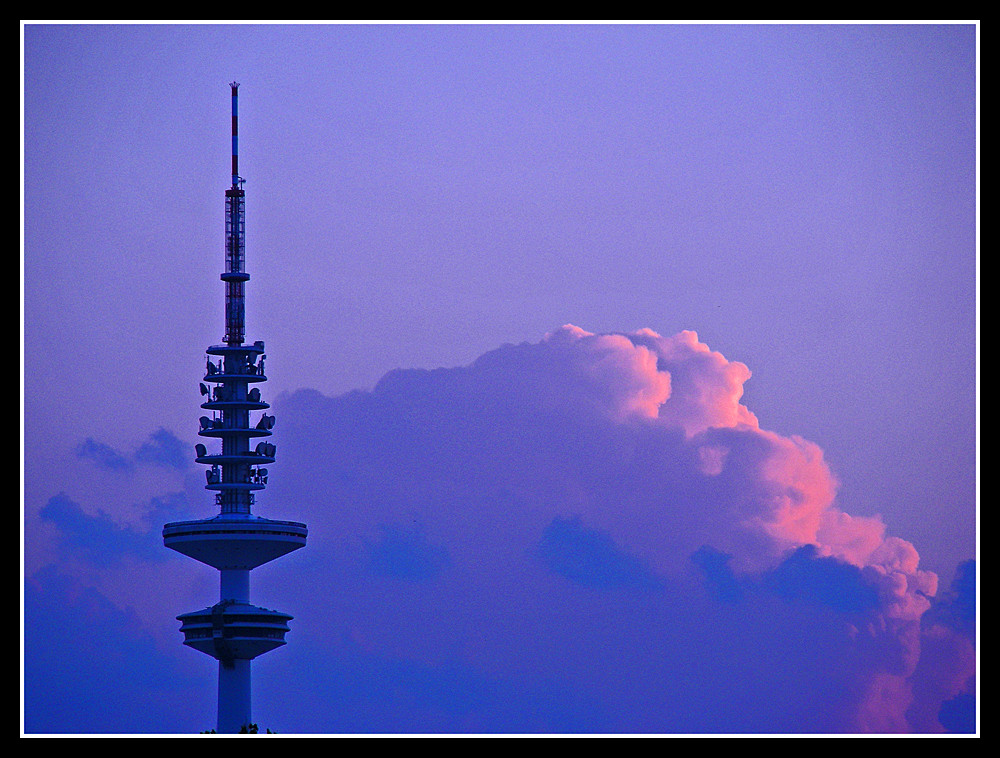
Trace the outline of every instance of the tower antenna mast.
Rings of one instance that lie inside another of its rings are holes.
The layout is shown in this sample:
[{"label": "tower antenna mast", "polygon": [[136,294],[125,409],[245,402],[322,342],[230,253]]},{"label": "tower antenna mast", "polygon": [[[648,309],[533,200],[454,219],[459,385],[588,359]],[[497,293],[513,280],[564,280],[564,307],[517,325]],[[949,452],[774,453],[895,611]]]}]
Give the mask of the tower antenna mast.
[{"label": "tower antenna mast", "polygon": [[[268,441],[275,422],[256,385],[265,381],[263,340],[245,346],[245,286],[250,277],[245,270],[245,195],[238,169],[238,82],[230,83],[232,98],[232,185],[225,193],[225,271],[219,276],[225,284],[225,335],[222,343],[207,348],[206,373],[200,387],[204,400],[200,407],[212,413],[201,417],[198,436],[221,443],[221,452],[209,452],[205,443],[195,445],[196,462],[207,466],[205,488],[214,492],[219,514],[209,519],[168,523],[163,528],[164,545],[220,571],[220,600],[213,606],[178,616],[186,645],[219,660],[217,732],[236,734],[251,724],[251,659],[283,645],[292,616],[250,604],[250,570],[306,545],[307,525],[298,522],[267,519],[252,514],[256,493],[264,490],[269,476],[266,466],[275,462],[276,446]],[[251,416],[261,411],[256,421]]]}]

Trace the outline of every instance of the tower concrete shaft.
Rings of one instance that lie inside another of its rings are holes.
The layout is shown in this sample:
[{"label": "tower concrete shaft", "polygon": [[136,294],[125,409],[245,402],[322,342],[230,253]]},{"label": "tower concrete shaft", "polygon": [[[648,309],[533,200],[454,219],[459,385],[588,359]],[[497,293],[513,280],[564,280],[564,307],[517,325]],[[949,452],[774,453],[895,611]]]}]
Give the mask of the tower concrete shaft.
[{"label": "tower concrete shaft", "polygon": [[217,732],[234,733],[251,723],[251,659],[285,644],[289,615],[250,604],[250,571],[305,545],[308,531],[304,523],[261,518],[252,514],[256,493],[265,489],[270,474],[265,466],[275,462],[276,446],[268,441],[275,422],[257,386],[265,381],[263,340],[245,345],[245,286],[250,277],[245,270],[245,217],[243,181],[238,172],[238,82],[232,85],[232,185],[225,193],[225,271],[219,276],[225,284],[225,335],[222,343],[207,348],[206,370],[200,388],[205,399],[200,408],[212,413],[201,417],[198,435],[209,441],[218,440],[217,452],[210,452],[204,442],[195,445],[195,462],[208,466],[205,488],[214,492],[219,512],[214,518],[168,523],[163,528],[164,545],[220,571],[220,600],[213,606],[178,616],[186,645],[219,660]]}]

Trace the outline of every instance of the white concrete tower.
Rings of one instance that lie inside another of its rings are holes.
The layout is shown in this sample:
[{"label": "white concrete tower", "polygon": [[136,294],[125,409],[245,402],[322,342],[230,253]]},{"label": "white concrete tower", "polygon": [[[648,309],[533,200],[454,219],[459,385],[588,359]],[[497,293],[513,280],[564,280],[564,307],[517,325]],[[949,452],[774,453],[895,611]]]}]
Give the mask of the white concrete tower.
[{"label": "white concrete tower", "polygon": [[275,422],[255,385],[264,382],[264,342],[244,345],[245,283],[250,279],[245,270],[245,223],[243,179],[238,174],[238,82],[230,84],[232,95],[232,185],[225,193],[225,247],[226,269],[220,278],[225,282],[226,324],[224,343],[207,348],[206,374],[200,388],[205,400],[200,406],[212,415],[201,416],[199,436],[221,442],[221,452],[209,452],[205,444],[196,444],[196,463],[208,465],[206,489],[214,491],[220,513],[213,518],[165,524],[163,531],[164,545],[220,571],[220,601],[211,607],[178,616],[185,644],[219,660],[218,716],[217,733],[237,733],[251,723],[251,685],[250,662],[255,657],[284,644],[290,615],[254,606],[250,602],[250,570],[306,545],[307,529],[304,523],[266,519],[251,514],[256,492],[264,489],[269,475],[265,465],[275,461],[275,446],[267,441]]}]

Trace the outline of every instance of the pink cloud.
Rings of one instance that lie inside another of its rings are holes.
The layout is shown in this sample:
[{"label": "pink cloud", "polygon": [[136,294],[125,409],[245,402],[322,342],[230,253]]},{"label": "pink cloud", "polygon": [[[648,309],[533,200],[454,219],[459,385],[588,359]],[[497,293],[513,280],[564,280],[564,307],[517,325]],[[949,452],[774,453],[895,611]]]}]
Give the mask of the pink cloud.
[{"label": "pink cloud", "polygon": [[670,373],[658,370],[656,354],[648,348],[636,345],[622,335],[595,335],[572,325],[567,325],[546,335],[542,344],[557,350],[560,359],[567,362],[567,368],[605,412],[619,419],[635,416],[657,418],[662,404],[671,396]]},{"label": "pink cloud", "polygon": [[699,341],[697,333],[693,331],[683,331],[666,339],[650,329],[642,329],[627,336],[634,343],[647,346],[656,353],[661,370],[670,374],[673,389],[671,396],[660,408],[659,417],[662,422],[683,427],[689,437],[712,427],[758,428],[758,420],[740,401],[743,394],[743,384],[752,376],[749,368],[741,363],[728,361],[720,354]]},{"label": "pink cloud", "polygon": [[[401,616],[385,627],[354,618],[383,652],[433,662],[443,646],[461,645],[495,674],[530,664],[553,677],[578,676],[580,686],[606,687],[605,677],[587,669],[608,634],[623,641],[629,681],[653,703],[671,698],[658,687],[680,673],[665,661],[658,667],[630,658],[632,644],[647,646],[646,635],[695,645],[709,630],[671,615],[670,605],[685,607],[693,555],[704,547],[724,558],[704,564],[730,601],[741,605],[760,647],[755,652],[720,628],[715,643],[742,657],[786,648],[808,622],[818,637],[778,668],[837,683],[844,696],[823,718],[845,730],[904,731],[916,702],[911,680],[921,658],[920,620],[936,590],[937,576],[921,569],[914,545],[888,533],[882,518],[848,515],[837,506],[838,482],[818,445],[801,437],[768,431],[741,401],[750,369],[710,349],[690,330],[665,338],[648,329],[626,334],[594,334],[567,324],[534,343],[502,346],[463,368],[392,372],[370,394],[329,401],[303,395],[300,415],[327,430],[304,447],[291,440],[289,459],[331,484],[322,497],[351,507],[319,512],[313,522],[363,544],[377,538],[384,524],[416,524],[449,557],[409,602],[478,631],[464,644],[454,627],[423,618],[419,640],[400,639]],[[777,614],[758,588],[798,554],[795,572],[783,574],[787,602],[801,602]],[[609,608],[602,594],[626,591],[662,597],[667,609]],[[568,618],[610,619],[600,624],[563,626]],[[809,659],[824,645],[832,651],[830,660]],[[777,690],[773,701],[789,704]]]}]

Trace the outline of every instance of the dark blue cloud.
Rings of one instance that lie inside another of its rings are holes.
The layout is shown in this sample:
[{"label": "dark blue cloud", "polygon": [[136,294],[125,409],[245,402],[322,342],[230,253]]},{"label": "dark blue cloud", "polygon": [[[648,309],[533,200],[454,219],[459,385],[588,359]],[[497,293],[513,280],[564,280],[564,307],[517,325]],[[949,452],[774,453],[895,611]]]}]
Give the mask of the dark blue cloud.
[{"label": "dark blue cloud", "polygon": [[134,457],[137,462],[150,463],[176,469],[183,469],[191,466],[192,456],[190,450],[182,441],[170,432],[162,427],[155,432],[151,434],[149,440],[143,443],[136,452]]},{"label": "dark blue cloud", "polygon": [[193,456],[181,440],[167,430],[161,427],[150,435],[133,454],[126,454],[105,443],[88,438],[76,447],[77,458],[91,460],[101,469],[126,472],[133,470],[137,464],[151,464],[180,470],[190,466]]},{"label": "dark blue cloud", "polygon": [[84,442],[79,444],[76,449],[76,454],[78,458],[91,460],[100,468],[117,471],[129,471],[133,467],[131,461],[124,455],[105,443],[98,442],[88,437]]},{"label": "dark blue cloud", "polygon": [[765,584],[780,596],[786,599],[827,606],[841,613],[860,613],[879,607],[879,598],[877,590],[865,581],[860,569],[831,557],[820,557],[815,545],[805,545],[794,552],[765,578]]},{"label": "dark blue cloud", "polygon": [[977,699],[975,694],[967,693],[957,696],[943,703],[938,715],[939,721],[949,733],[975,733],[977,729],[976,718],[976,707]]},{"label": "dark blue cloud", "polygon": [[707,546],[703,546],[691,556],[691,560],[701,570],[708,581],[714,595],[718,600],[726,602],[735,602],[741,599],[743,592],[739,582],[735,576],[730,565],[731,556]]},{"label": "dark blue cloud", "polygon": [[934,602],[931,610],[923,620],[925,626],[935,623],[941,623],[975,640],[976,634],[977,599],[977,564],[975,560],[968,560],[959,564],[955,576],[948,591],[942,593]]},{"label": "dark blue cloud", "polygon": [[537,550],[538,556],[550,570],[584,586],[600,589],[609,589],[623,587],[650,589],[659,586],[658,580],[646,564],[619,548],[608,534],[584,527],[579,517],[564,519],[556,517],[546,528]]}]

